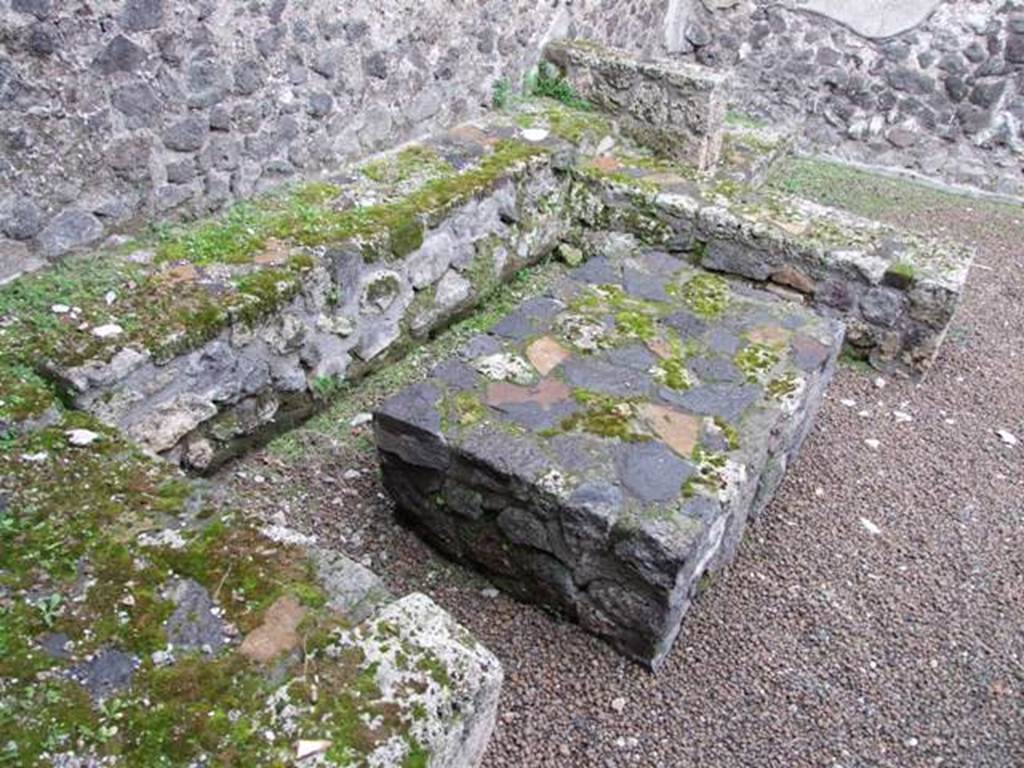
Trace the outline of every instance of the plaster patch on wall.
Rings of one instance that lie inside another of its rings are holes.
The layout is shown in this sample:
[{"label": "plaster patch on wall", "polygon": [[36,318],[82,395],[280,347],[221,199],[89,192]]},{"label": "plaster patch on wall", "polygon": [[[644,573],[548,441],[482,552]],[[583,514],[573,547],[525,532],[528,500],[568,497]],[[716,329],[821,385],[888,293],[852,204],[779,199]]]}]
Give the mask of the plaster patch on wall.
[{"label": "plaster patch on wall", "polygon": [[794,8],[824,15],[850,28],[861,36],[874,39],[882,39],[894,36],[914,28],[926,20],[942,2],[942,0],[858,0],[854,2],[847,0],[795,0]]}]

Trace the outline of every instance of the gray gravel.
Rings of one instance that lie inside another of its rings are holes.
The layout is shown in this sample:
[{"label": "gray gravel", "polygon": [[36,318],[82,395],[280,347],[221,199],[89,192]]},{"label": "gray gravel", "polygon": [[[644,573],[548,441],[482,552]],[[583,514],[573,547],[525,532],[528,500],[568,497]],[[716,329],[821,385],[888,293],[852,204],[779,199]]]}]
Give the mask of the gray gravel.
[{"label": "gray gravel", "polygon": [[[423,590],[448,609],[500,657],[507,672],[501,719],[485,764],[489,768],[536,766],[1024,766],[1024,223],[1020,214],[948,205],[900,211],[892,217],[922,229],[945,230],[974,241],[981,252],[965,304],[934,371],[921,386],[889,380],[879,389],[875,374],[848,367],[841,371],[800,460],[758,525],[749,531],[735,565],[697,602],[661,675],[654,678],[570,624],[487,591],[487,583],[463,568],[444,562],[393,520],[371,456],[311,433],[302,458],[284,459],[264,450],[235,466],[226,479],[265,511],[318,534],[371,565],[396,592]],[[998,428],[1023,438],[1016,448],[1001,442]]]}]

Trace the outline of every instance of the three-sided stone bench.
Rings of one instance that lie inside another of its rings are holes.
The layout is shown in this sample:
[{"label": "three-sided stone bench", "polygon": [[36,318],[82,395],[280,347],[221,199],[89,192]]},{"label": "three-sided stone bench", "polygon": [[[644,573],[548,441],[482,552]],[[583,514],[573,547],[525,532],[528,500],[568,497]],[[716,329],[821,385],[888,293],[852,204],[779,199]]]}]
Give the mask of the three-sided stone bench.
[{"label": "three-sided stone bench", "polygon": [[[475,308],[496,287],[567,240],[589,255],[592,235],[620,231],[715,270],[756,281],[847,323],[847,349],[882,369],[919,375],[928,369],[952,320],[972,257],[963,249],[908,235],[896,229],[758,189],[767,170],[790,146],[785,133],[722,122],[722,82],[702,70],[635,61],[586,43],[550,50],[601,109],[580,110],[546,99],[518,100],[510,109],[340,170],[328,181],[303,184],[232,209],[221,217],[180,228],[163,239],[87,260],[83,268],[75,264],[23,278],[3,288],[0,359],[35,368],[62,388],[65,400],[125,433],[148,450],[202,474],[309,416],[346,384],[405,354],[412,346]],[[620,129],[659,146],[698,147],[687,163],[655,153],[620,134]],[[665,111],[640,109],[619,86],[636,81]],[[703,173],[704,157],[720,140],[724,149],[717,169]],[[678,109],[701,115],[700,120],[665,122]],[[661,139],[634,129],[646,119]]]},{"label": "three-sided stone bench", "polygon": [[465,347],[458,358],[439,366],[428,379],[387,400],[375,414],[375,431],[385,483],[404,516],[444,553],[476,566],[512,595],[557,609],[632,658],[656,669],[670,648],[694,594],[732,557],[746,525],[769,501],[807,433],[831,376],[842,341],[842,326],[796,305],[700,270],[662,251],[621,248],[588,261],[549,294],[533,299]]}]

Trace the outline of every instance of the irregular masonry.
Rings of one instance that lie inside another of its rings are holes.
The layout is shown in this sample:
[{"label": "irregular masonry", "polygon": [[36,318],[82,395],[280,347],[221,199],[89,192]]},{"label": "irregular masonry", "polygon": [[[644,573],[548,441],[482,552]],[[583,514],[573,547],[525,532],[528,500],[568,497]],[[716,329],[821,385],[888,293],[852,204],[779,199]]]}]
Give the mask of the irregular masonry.
[{"label": "irregular masonry", "polygon": [[[875,165],[912,169],[930,177],[1018,196],[1024,193],[1022,116],[1024,109],[1024,7],[1018,2],[960,0],[893,2],[886,0],[782,0],[753,0],[745,2],[693,2],[693,12],[674,38],[676,51],[691,54],[697,62],[732,71],[735,81],[733,103],[774,122],[801,122],[801,144],[833,156]],[[904,23],[889,27],[893,20],[922,20],[921,5],[935,6],[934,12],[912,29],[879,40],[861,36],[906,27]],[[884,4],[885,12],[871,12]]]},{"label": "irregular masonry", "polygon": [[558,67],[568,83],[583,97],[620,121],[623,131],[640,143],[668,157],[702,171],[714,168],[720,156],[730,77],[705,67],[668,60],[640,61],[626,53],[577,40],[548,44],[545,53],[546,59]]},{"label": "irregular masonry", "polygon": [[[162,313],[129,326],[122,314],[130,299],[99,309],[99,315],[112,318],[118,331],[106,338],[96,338],[98,318],[83,331],[62,336],[47,368],[71,393],[77,406],[120,428],[146,448],[207,472],[254,441],[307,416],[341,381],[358,376],[467,309],[494,286],[550,251],[561,238],[564,183],[553,174],[549,150],[467,131],[450,133],[437,142],[365,165],[359,181],[346,187],[327,187],[329,199],[317,207],[290,199],[277,203],[287,212],[267,214],[274,219],[264,240],[236,258],[192,256],[204,243],[202,234],[165,246],[147,272],[141,313]],[[161,305],[161,293],[174,308]],[[293,195],[311,195],[308,187]],[[184,306],[188,313],[173,321]]]},{"label": "irregular masonry", "polygon": [[651,245],[693,253],[697,262],[706,268],[771,285],[846,323],[848,350],[884,371],[921,375],[931,366],[954,316],[974,256],[965,248],[918,237],[863,218],[776,193],[755,191],[726,177],[706,182],[650,165],[646,160],[621,156],[583,165],[579,183],[573,185],[571,207],[585,227],[629,231]]},{"label": "irregular masonry", "polygon": [[155,249],[74,263],[0,288],[0,359],[37,368],[63,386],[74,405],[121,429],[148,449],[202,473],[308,415],[345,383],[403,353],[411,344],[473,308],[491,289],[566,240],[586,248],[593,229],[625,231],[673,252],[694,254],[706,267],[776,284],[795,298],[849,321],[849,349],[880,368],[920,374],[930,365],[953,316],[971,259],[965,251],[755,188],[771,162],[790,146],[786,134],[746,125],[729,126],[723,164],[712,176],[658,157],[618,137],[608,116],[543,100],[525,100],[513,109],[345,170],[330,183],[314,183],[237,207],[220,219],[185,228],[156,242]]},{"label": "irregular masonry", "polygon": [[2,409],[9,430],[0,453],[0,732],[0,761],[14,765],[198,765],[202,764],[289,765],[306,752],[314,765],[475,767],[493,727],[502,675],[498,661],[426,597],[414,594],[395,601],[369,570],[297,533],[246,519],[239,512],[214,506],[203,484],[187,480],[167,462],[155,461],[86,414],[64,412],[41,383],[26,375],[12,388],[4,381]]},{"label": "irregular masonry", "polygon": [[262,2],[238,14],[238,3],[105,0],[84,13],[79,3],[48,0],[3,0],[0,9],[0,239],[0,276],[39,265],[38,255],[50,259],[94,243],[134,221],[203,216],[282,184],[312,178],[344,163],[478,116],[490,102],[494,88],[521,81],[546,40],[569,29],[637,50],[657,48],[664,0],[604,0],[600,3],[538,3],[533,0],[482,0],[455,5],[449,0],[315,0]]},{"label": "irregular masonry", "polygon": [[519,598],[556,608],[629,656],[656,669],[672,645],[693,595],[732,557],[747,522],[767,504],[810,427],[831,377],[842,342],[842,326],[794,304],[696,269],[663,251],[630,249],[628,240],[612,240],[611,254],[593,258],[547,295],[533,299],[462,349],[459,359],[440,365],[429,378],[386,401],[375,415],[375,431],[385,484],[406,517],[446,554],[481,567],[495,583]]}]

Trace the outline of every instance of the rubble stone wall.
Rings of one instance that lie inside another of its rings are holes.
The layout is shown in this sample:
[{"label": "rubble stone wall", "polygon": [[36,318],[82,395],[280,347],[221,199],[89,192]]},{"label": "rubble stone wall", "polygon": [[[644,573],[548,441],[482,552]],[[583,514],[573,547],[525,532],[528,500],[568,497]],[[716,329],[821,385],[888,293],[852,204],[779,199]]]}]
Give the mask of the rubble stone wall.
[{"label": "rubble stone wall", "polygon": [[722,148],[724,123],[731,79],[711,68],[668,60],[638,61],[626,54],[584,42],[568,41],[548,45],[545,57],[559,68],[573,88],[586,99],[618,120],[623,131],[640,143],[678,161],[702,171],[712,170],[718,162]]},{"label": "rubble stone wall", "polygon": [[547,0],[386,0],[257,0],[241,3],[200,0],[0,0],[0,280],[74,249],[96,243],[111,231],[147,220],[203,214],[262,189],[338,166],[343,159],[359,156],[473,116],[490,105],[495,82],[505,79],[515,88],[549,39],[581,35],[635,50],[661,46],[661,36],[648,33],[664,23],[662,0]]},{"label": "rubble stone wall", "polygon": [[684,22],[677,20],[668,48],[701,63],[736,71],[738,90],[733,101],[740,110],[774,121],[806,120],[805,139],[808,145],[849,159],[910,169],[954,182],[1017,195],[1024,191],[1024,4],[1019,0],[954,0],[922,2],[873,2],[705,0],[692,6]]}]

